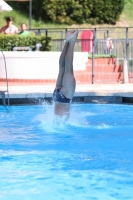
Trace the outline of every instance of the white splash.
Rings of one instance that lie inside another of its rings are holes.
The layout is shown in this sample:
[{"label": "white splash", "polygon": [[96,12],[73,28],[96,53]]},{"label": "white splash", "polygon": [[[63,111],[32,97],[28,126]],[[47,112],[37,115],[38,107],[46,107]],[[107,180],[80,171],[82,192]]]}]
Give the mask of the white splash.
[{"label": "white splash", "polygon": [[110,126],[106,124],[102,123],[102,124],[97,126],[97,129],[109,129],[113,126]]},{"label": "white splash", "polygon": [[79,112],[77,107],[72,107],[71,110],[69,119],[66,122],[65,117],[59,117],[54,115],[54,105],[49,105],[45,103],[42,107],[44,107],[41,109],[44,109],[44,114],[37,115],[35,119],[33,120],[36,120],[40,122],[39,126],[47,132],[51,133],[56,132],[56,133],[61,132],[65,129],[66,132],[68,128],[69,127],[74,126],[72,127],[89,128],[90,126],[89,121],[87,119],[88,116],[95,115],[95,113],[88,112],[82,111],[84,112]]}]

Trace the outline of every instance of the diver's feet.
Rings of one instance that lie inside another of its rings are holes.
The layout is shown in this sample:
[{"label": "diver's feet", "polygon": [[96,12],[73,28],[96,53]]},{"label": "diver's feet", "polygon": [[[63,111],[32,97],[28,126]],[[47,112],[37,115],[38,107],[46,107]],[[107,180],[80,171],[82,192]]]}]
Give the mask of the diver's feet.
[{"label": "diver's feet", "polygon": [[74,30],[68,33],[67,35],[66,42],[74,41],[75,42],[77,38],[78,34],[78,29]]}]

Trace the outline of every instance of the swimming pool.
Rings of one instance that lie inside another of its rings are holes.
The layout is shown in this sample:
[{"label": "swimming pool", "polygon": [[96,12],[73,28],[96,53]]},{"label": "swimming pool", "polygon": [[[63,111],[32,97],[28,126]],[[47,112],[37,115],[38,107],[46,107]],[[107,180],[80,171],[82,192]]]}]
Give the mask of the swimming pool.
[{"label": "swimming pool", "polygon": [[71,110],[71,115],[67,124],[53,124],[53,109],[52,105],[45,105],[25,106],[11,106],[9,111],[0,105],[0,199],[5,200],[35,200],[73,200],[77,199],[82,200],[129,200],[133,199],[133,116],[133,105],[90,104],[73,104]]}]

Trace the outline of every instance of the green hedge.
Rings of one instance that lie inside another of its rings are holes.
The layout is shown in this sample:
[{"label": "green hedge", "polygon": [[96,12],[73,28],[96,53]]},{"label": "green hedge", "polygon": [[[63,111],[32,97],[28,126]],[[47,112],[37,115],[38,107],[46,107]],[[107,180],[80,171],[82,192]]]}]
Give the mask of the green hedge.
[{"label": "green hedge", "polygon": [[12,51],[12,48],[15,47],[22,47],[29,46],[33,51],[35,50],[35,46],[37,43],[41,43],[42,44],[42,48],[41,46],[40,51],[50,51],[51,49],[50,43],[51,39],[50,37],[42,36],[32,36],[24,37],[17,35],[0,35],[0,50],[5,51]]},{"label": "green hedge", "polygon": [[[116,55],[104,54],[94,54],[94,58],[116,58]],[[88,58],[92,58],[92,54],[88,54]]]}]

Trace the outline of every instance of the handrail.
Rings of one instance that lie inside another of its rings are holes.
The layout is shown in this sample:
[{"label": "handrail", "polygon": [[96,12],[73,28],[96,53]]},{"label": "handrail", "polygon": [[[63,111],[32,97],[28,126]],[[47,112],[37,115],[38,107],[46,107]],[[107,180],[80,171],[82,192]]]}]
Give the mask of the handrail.
[{"label": "handrail", "polygon": [[0,50],[3,56],[4,60],[5,68],[6,78],[6,82],[7,90],[3,91],[0,92],[7,92],[8,102],[8,107],[10,105],[9,100],[9,96],[8,83],[7,71],[6,62],[5,56],[2,50]]}]

